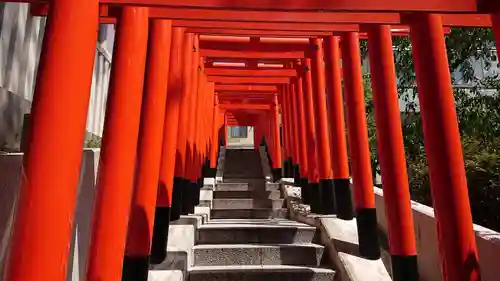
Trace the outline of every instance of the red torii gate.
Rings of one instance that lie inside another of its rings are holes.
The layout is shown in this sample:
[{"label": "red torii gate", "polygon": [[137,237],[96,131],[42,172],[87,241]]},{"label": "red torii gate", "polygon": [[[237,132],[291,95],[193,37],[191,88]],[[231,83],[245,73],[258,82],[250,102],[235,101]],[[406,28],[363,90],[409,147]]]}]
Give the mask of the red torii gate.
[{"label": "red torii gate", "polygon": [[[188,49],[194,37],[178,27],[171,30],[171,21],[154,19],[149,30],[151,41],[147,44],[149,9],[132,5],[169,6],[172,13],[179,12],[177,16],[206,17],[224,13],[229,17],[237,14],[254,13],[265,21],[277,21],[270,13],[287,13],[299,23],[301,15],[308,14],[302,21],[321,22],[326,16],[316,10],[366,12],[375,18],[379,12],[417,12],[392,23],[374,20],[368,34],[373,80],[375,110],[381,165],[384,176],[384,196],[392,206],[387,205],[393,264],[401,264],[394,276],[395,280],[413,280],[410,273],[416,273],[416,257],[408,194],[399,120],[389,24],[405,23],[410,26],[423,120],[442,259],[444,280],[479,280],[477,265],[465,263],[471,258],[477,260],[458,133],[442,32],[443,21],[448,17],[427,13],[500,13],[500,3],[494,0],[414,1],[407,2],[398,0],[296,1],[283,7],[268,1],[144,0],[139,2],[130,0],[103,0],[102,4],[126,5],[120,12],[116,51],[114,58],[103,144],[98,191],[87,280],[116,280],[121,273],[121,257],[127,226],[128,208],[126,204],[132,193],[135,158],[135,148],[139,141],[138,176],[144,201],[134,196],[134,204],[147,207],[148,226],[140,232],[148,241],[152,231],[152,206],[158,178],[165,186],[159,189],[160,198],[171,198],[157,209],[155,215],[163,219],[177,203],[171,180],[192,184],[198,176],[185,161],[197,165],[189,151],[192,143],[203,144],[192,128],[202,128],[198,117],[195,125],[186,118],[189,107],[213,112],[212,129],[218,122],[217,106],[210,108],[214,90],[198,91],[196,98],[192,96],[198,86],[198,53]],[[66,268],[60,264],[68,258],[67,247],[71,230],[69,222],[73,213],[90,85],[100,1],[53,0],[45,35],[33,105],[33,125],[30,131],[30,144],[24,160],[24,174],[9,261],[6,270],[6,281],[43,280],[63,280]],[[374,208],[370,197],[371,181],[368,172],[366,133],[360,76],[357,33],[351,31],[340,34],[346,97],[348,131],[356,138],[349,138],[353,165],[353,175],[359,217],[368,218],[358,231],[363,234],[363,227],[373,228]],[[337,99],[341,98],[338,38],[329,35],[325,41],[328,88],[330,109],[330,119],[335,130],[330,132],[336,141],[329,149],[346,151],[344,131],[339,130],[343,116]],[[310,109],[310,101],[297,99],[291,92],[314,92],[313,98],[321,98],[319,89],[324,86],[319,65],[321,45],[316,38],[317,49],[312,58],[303,61],[311,71],[306,71],[302,78],[305,82],[283,87],[284,103],[289,126],[291,112],[301,112],[299,104]],[[127,254],[132,254],[130,262],[144,262],[144,255],[149,255],[149,245],[136,245],[136,249],[127,242]],[[336,159],[340,167],[333,168],[333,174],[340,174],[338,186],[349,177],[346,161]],[[138,135],[143,82],[145,86],[144,100],[146,111],[139,139],[129,136]],[[234,91],[241,86],[257,92],[265,88],[245,85],[212,85],[214,89],[220,88]],[[326,149],[323,131],[326,118],[322,110],[313,118],[321,123],[322,154]],[[499,43],[500,15],[491,14],[492,24]],[[211,138],[211,156],[214,151],[214,129],[200,132],[205,139]],[[63,106],[55,107],[62,95],[71,92],[73,97]],[[179,120],[181,131],[162,122],[167,116],[169,121]],[[166,100],[167,110],[152,103],[159,97]],[[165,126],[163,143],[156,137],[161,126]],[[213,33],[225,31],[240,34],[246,32],[223,29],[202,32]],[[182,59],[187,67],[182,67],[169,57]],[[244,9],[275,10],[271,12],[240,11]],[[143,81],[148,46],[147,68],[149,73]],[[55,205],[50,199],[56,196],[63,198]],[[188,43],[185,49],[181,43],[183,37]],[[124,189],[116,194],[115,185]],[[11,1],[20,2],[42,3],[37,1]],[[313,89],[300,89],[301,84]],[[443,190],[442,186],[451,186],[450,190]],[[286,147],[304,148],[295,144]]]}]

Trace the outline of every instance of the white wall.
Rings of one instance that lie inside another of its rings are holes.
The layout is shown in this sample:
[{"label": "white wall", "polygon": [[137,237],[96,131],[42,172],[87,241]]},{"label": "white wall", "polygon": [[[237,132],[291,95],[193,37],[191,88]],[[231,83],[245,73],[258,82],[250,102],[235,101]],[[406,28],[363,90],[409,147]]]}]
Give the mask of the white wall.
[{"label": "white wall", "polygon": [[[30,17],[29,12],[29,4],[9,3],[0,3],[0,146],[7,144],[8,147],[18,146],[22,127],[23,115],[30,112],[31,105],[35,84],[37,71],[45,25],[45,18],[39,17]],[[114,27],[110,25],[101,25],[100,40],[96,45],[96,50],[94,71],[87,123],[87,131],[98,136],[102,136],[102,132],[111,60],[112,46],[114,39]],[[67,99],[71,98],[71,93],[67,93]]]},{"label": "white wall", "polygon": [[[90,235],[91,217],[94,200],[95,188],[95,184],[99,159],[99,149],[86,149],[83,153],[77,199],[73,224],[73,230],[69,261],[67,267],[67,276],[66,281],[84,281],[85,272],[86,256]],[[3,274],[5,263],[7,257],[14,212],[16,207],[22,161],[22,153],[10,154],[0,155],[0,280],[3,280]]]},{"label": "white wall", "polygon": [[230,130],[230,128],[227,133],[228,135],[228,142],[227,146],[229,147],[242,148],[254,148],[254,131],[253,127],[248,126],[250,127],[247,127],[247,137],[245,138],[235,138],[231,137]]}]

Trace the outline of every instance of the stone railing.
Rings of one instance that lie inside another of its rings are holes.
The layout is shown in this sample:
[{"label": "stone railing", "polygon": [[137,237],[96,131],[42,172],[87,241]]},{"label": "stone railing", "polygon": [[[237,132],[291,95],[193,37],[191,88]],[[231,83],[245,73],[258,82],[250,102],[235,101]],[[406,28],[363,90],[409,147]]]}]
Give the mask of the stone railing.
[{"label": "stone railing", "polygon": [[[416,240],[420,278],[423,281],[437,281],[441,280],[441,270],[440,257],[438,252],[437,233],[433,208],[412,201],[413,217]],[[478,250],[479,262],[481,273],[482,281],[494,281],[499,280],[500,272],[500,268],[497,261],[500,260],[500,233],[491,230],[478,225],[474,225],[474,229],[476,236],[476,243]],[[383,233],[387,234],[387,222],[385,212],[385,203],[383,199],[383,190],[375,187],[374,190],[376,203],[378,226]],[[386,263],[390,266],[389,258]]]}]

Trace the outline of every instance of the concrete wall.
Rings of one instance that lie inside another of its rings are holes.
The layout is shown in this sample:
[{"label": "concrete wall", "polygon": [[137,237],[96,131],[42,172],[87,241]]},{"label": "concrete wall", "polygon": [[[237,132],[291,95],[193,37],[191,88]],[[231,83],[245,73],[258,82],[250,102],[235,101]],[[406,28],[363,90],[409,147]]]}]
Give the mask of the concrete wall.
[{"label": "concrete wall", "polygon": [[[412,201],[413,217],[417,246],[420,277],[422,281],[437,281],[441,280],[440,258],[438,253],[437,238],[437,234],[433,208]],[[479,255],[479,262],[483,281],[495,281],[499,280],[500,272],[500,268],[497,261],[500,260],[500,233],[494,231],[474,224],[474,229],[476,236],[476,243]],[[381,230],[387,233],[387,222],[385,214],[385,206],[382,189],[374,188],[376,203],[378,224]]]},{"label": "concrete wall", "polygon": [[[4,147],[8,150],[14,150],[19,147],[22,129],[23,115],[30,112],[32,99],[35,85],[37,70],[45,27],[45,18],[39,17],[30,17],[29,12],[29,4],[9,3],[0,3],[0,148]],[[114,27],[110,25],[101,25],[99,39],[96,45],[96,50],[94,71],[87,123],[87,130],[90,134],[101,136],[102,132],[104,113],[110,69],[111,55],[114,38]],[[71,93],[67,93],[67,98],[71,98]]]},{"label": "concrete wall", "polygon": [[227,146],[229,147],[248,148],[253,148],[254,146],[254,128],[252,127],[248,127],[248,131],[247,136],[246,138],[232,138],[228,129],[228,142]]},{"label": "concrete wall", "polygon": [[[78,189],[77,205],[75,209],[75,214],[73,224],[73,228],[72,241],[70,251],[70,257],[67,269],[67,281],[83,281],[85,273],[86,256],[89,240],[91,220],[91,215],[94,201],[95,187],[95,182],[99,158],[99,149],[86,149],[83,153],[80,178]],[[22,162],[22,154],[21,153],[11,154],[0,155],[0,280],[3,280],[5,262],[7,257],[14,212],[16,208],[16,203],[20,179],[20,174]]]}]

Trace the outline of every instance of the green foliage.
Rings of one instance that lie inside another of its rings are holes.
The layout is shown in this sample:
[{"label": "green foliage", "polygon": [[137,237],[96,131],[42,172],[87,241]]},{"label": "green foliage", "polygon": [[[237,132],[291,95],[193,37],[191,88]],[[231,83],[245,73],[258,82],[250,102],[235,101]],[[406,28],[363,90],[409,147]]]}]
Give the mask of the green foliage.
[{"label": "green foliage", "polygon": [[[450,34],[446,36],[447,53],[451,72],[458,69],[463,75],[453,82],[467,82],[471,87],[454,89],[455,100],[463,151],[472,212],[474,222],[496,230],[500,231],[500,111],[500,78],[496,76],[484,78],[475,76],[473,66],[474,60],[482,60],[486,72],[490,68],[492,59],[495,60],[493,35],[491,29],[477,28],[453,28]],[[401,99],[407,102],[407,106],[401,116],[401,121],[408,168],[410,191],[413,199],[427,205],[432,205],[428,171],[424,147],[424,141],[420,117],[416,103],[417,93],[413,61],[411,50],[411,42],[408,37],[393,37],[396,70],[398,78],[398,91]],[[378,168],[375,134],[375,127],[371,104],[371,93],[369,76],[365,76],[365,90],[368,127],[374,172]],[[362,55],[366,56],[366,41],[361,46]]]}]

